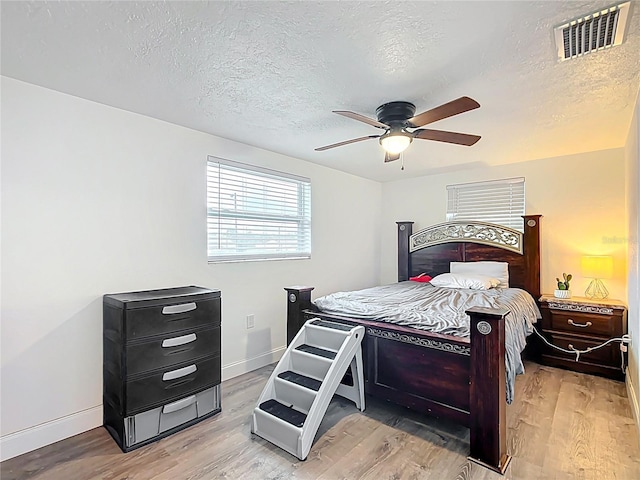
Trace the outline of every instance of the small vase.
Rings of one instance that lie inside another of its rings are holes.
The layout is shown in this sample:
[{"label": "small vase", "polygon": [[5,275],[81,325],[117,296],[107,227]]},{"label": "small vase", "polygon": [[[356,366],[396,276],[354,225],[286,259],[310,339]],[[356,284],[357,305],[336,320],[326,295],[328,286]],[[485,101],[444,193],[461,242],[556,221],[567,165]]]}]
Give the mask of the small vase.
[{"label": "small vase", "polygon": [[556,289],[554,292],[554,296],[557,298],[567,299],[571,298],[571,290],[560,290]]}]

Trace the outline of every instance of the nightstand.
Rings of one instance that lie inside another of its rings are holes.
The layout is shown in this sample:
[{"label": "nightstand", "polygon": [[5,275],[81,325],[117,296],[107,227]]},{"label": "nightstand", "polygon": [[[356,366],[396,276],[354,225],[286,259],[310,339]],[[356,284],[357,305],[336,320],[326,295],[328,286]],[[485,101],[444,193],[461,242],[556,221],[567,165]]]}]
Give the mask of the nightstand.
[{"label": "nightstand", "polygon": [[[627,332],[627,308],[621,301],[608,299],[594,300],[583,297],[573,297],[569,299],[560,299],[550,295],[543,295],[540,299],[540,308],[543,317],[537,328],[551,343],[563,348],[583,350],[600,344],[613,337],[620,337]],[[613,343],[589,353],[581,354],[578,362],[575,361],[575,355],[564,353],[544,345],[540,346],[539,357],[541,364],[570,369],[578,372],[598,375],[619,380],[625,379],[621,367],[622,355],[619,341]]]}]

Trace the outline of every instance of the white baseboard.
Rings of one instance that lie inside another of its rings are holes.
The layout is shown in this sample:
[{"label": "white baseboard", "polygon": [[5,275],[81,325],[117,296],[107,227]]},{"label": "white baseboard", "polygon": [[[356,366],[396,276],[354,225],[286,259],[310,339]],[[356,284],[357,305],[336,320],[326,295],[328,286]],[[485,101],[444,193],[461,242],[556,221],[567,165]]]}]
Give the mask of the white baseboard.
[{"label": "white baseboard", "polygon": [[627,368],[626,384],[628,396],[633,414],[636,424],[638,436],[640,442],[640,407],[636,393],[635,387],[631,379],[628,369]]},{"label": "white baseboard", "polygon": [[273,363],[278,362],[286,350],[285,345],[272,350],[264,354],[252,358],[227,365],[222,368],[222,379],[223,381],[249,372],[270,364]]},{"label": "white baseboard", "polygon": [[102,404],[82,411],[16,432],[0,437],[0,462],[67,438],[100,426],[103,422]]},{"label": "white baseboard", "polygon": [[[84,432],[103,425],[103,415],[102,404],[88,409],[13,433],[0,437],[0,462]],[[280,360],[287,347],[283,346],[266,353],[250,359],[238,362],[222,367],[222,379],[226,380],[252,371]]]}]

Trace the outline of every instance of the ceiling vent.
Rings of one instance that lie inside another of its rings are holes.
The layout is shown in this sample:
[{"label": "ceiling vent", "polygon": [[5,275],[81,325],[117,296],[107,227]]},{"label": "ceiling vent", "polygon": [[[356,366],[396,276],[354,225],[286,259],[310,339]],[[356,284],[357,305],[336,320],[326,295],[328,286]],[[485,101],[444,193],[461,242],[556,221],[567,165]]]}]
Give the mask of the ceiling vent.
[{"label": "ceiling vent", "polygon": [[558,56],[561,61],[579,57],[586,54],[621,44],[623,40],[629,11],[630,2],[626,2],[586,16],[555,28],[554,30]]}]

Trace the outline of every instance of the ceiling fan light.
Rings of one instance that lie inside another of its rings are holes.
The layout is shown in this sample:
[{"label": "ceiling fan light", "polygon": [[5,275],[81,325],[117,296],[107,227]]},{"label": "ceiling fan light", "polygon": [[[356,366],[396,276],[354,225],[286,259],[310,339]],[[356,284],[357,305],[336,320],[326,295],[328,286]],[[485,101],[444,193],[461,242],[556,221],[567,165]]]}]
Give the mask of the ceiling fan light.
[{"label": "ceiling fan light", "polygon": [[380,143],[385,151],[391,154],[398,154],[402,152],[409,146],[412,141],[412,137],[402,134],[392,135],[384,136],[380,138]]}]

